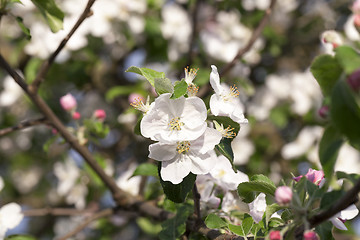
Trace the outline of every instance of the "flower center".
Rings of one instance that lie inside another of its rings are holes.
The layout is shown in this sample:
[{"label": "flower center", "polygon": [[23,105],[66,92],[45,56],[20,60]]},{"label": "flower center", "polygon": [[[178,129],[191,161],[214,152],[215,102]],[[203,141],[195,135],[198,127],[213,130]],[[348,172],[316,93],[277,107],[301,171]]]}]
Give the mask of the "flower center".
[{"label": "flower center", "polygon": [[185,80],[188,85],[190,85],[195,77],[196,77],[198,69],[190,69],[189,71],[189,67],[187,67],[183,70],[185,70]]},{"label": "flower center", "polygon": [[178,117],[176,117],[172,119],[169,123],[169,127],[171,131],[176,130],[178,131],[181,130],[181,126],[185,125],[184,124],[183,122],[180,122],[180,118]]},{"label": "flower center", "polygon": [[239,92],[236,86],[234,85],[235,86],[231,86],[229,90],[229,92],[226,92],[228,93],[222,95],[222,99],[225,101],[230,101],[234,98],[238,97],[239,96]]},{"label": "flower center", "polygon": [[187,153],[190,149],[190,145],[192,145],[187,141],[181,141],[183,142],[178,142],[178,144],[176,150],[179,154],[183,154]]},{"label": "flower center", "polygon": [[138,110],[142,111],[144,113],[148,112],[150,109],[150,99],[148,95],[147,100],[145,104],[144,103],[140,97],[136,98],[134,102],[130,104],[133,107]]}]

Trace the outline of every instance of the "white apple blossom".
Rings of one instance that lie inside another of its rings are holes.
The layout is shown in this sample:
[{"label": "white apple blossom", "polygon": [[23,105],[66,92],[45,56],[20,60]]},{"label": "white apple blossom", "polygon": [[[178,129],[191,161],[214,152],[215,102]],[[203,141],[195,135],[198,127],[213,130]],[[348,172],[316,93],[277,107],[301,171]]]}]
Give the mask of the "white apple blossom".
[{"label": "white apple blossom", "polygon": [[338,213],[330,219],[330,220],[336,228],[340,229],[341,230],[348,230],[346,226],[345,226],[343,222],[346,220],[349,220],[354,218],[358,215],[359,211],[355,205],[353,204],[347,208]]},{"label": "white apple blossom", "polygon": [[258,223],[260,222],[266,209],[266,204],[265,195],[264,193],[260,193],[255,199],[254,201],[249,204],[250,212],[250,214],[255,222]]},{"label": "white apple blossom", "polygon": [[141,178],[142,177],[138,176],[131,177],[137,167],[137,165],[135,164],[131,164],[126,171],[125,171],[117,178],[116,182],[119,187],[123,190],[129,193],[134,196],[136,196],[139,194],[139,190],[141,179]]},{"label": "white apple blossom", "polygon": [[66,159],[65,163],[60,162],[56,162],[54,165],[54,172],[59,181],[57,188],[57,193],[61,196],[63,196],[67,194],[75,184],[80,175],[79,170],[75,164],[72,160],[73,159]]},{"label": "white apple blossom", "polygon": [[234,191],[230,191],[226,192],[223,198],[221,209],[226,213],[231,213],[232,211],[245,212],[249,212],[249,208],[248,204],[244,203],[240,198],[238,194],[233,192]]},{"label": "white apple blossom", "polygon": [[207,127],[205,121],[207,117],[207,111],[204,103],[199,97],[187,97],[189,98],[182,97],[175,99],[170,99],[171,93],[167,93],[159,96],[155,101],[155,103],[151,110],[145,115],[141,121],[140,126],[141,134],[145,137],[150,138],[157,141],[170,142],[187,141],[196,139],[202,135]]},{"label": "white apple blossom", "polygon": [[7,230],[12,229],[19,225],[23,218],[23,214],[21,213],[21,209],[20,205],[17,204],[12,202],[1,207],[0,210],[0,239],[4,239],[6,234]]},{"label": "white apple blossom", "polygon": [[210,108],[212,113],[216,116],[227,116],[237,123],[244,124],[248,123],[248,121],[245,117],[243,111],[244,107],[238,97],[239,93],[235,86],[230,88],[224,84],[220,84],[220,80],[218,72],[216,66],[212,65],[212,71],[210,75],[210,83],[215,92],[210,99]]},{"label": "white apple blossom", "polygon": [[209,173],[216,163],[216,156],[213,150],[215,146],[219,143],[222,137],[220,133],[216,130],[211,128],[207,128],[203,135],[196,139],[191,141],[181,141],[170,143],[165,143],[161,142],[150,145],[149,150],[150,152],[149,157],[162,162],[160,174],[164,181],[169,181],[175,184],[182,182],[183,178],[187,176],[191,172],[195,174],[205,174]]},{"label": "white apple blossom", "polygon": [[217,157],[216,166],[210,171],[210,175],[215,179],[216,184],[223,188],[223,189],[227,191],[230,190],[236,190],[238,185],[243,182],[245,182],[249,181],[249,180],[248,176],[240,171],[235,172],[231,164],[225,156],[221,155]]}]

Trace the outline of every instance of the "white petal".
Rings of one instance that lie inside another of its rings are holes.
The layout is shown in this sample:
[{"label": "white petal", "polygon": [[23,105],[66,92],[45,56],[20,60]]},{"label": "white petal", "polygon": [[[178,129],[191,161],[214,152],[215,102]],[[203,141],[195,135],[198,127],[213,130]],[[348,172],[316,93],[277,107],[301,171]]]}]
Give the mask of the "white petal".
[{"label": "white petal", "polygon": [[15,227],[20,223],[23,218],[23,214],[21,212],[21,206],[16,203],[11,203],[4,205],[0,210],[0,218],[4,221],[1,221],[2,223],[6,228],[11,229]]},{"label": "white petal", "polygon": [[201,99],[197,97],[190,97],[186,99],[186,104],[183,110],[181,117],[182,122],[184,122],[185,126],[187,126],[190,128],[195,128],[203,124],[207,117],[207,110],[205,104],[202,99]]},{"label": "white petal", "polygon": [[174,184],[178,184],[182,182],[184,177],[185,177],[190,173],[191,167],[191,162],[189,159],[185,158],[181,160],[177,159],[173,161],[166,161],[162,162],[161,171],[160,170],[161,178],[165,181],[169,181],[173,183]]},{"label": "white petal", "polygon": [[168,161],[173,159],[176,155],[177,154],[176,149],[176,144],[156,143],[155,144],[151,144],[149,147],[149,158],[151,158],[158,161]]},{"label": "white petal", "polygon": [[347,230],[346,226],[345,226],[341,220],[336,217],[331,218],[330,220],[336,228],[340,229],[341,230]]},{"label": "white petal", "polygon": [[212,152],[211,153],[199,154],[193,155],[195,154],[188,154],[188,156],[191,160],[192,165],[191,170],[192,173],[197,174],[205,174],[209,173],[216,164],[216,155],[211,154]]},{"label": "white petal", "polygon": [[222,101],[220,96],[216,94],[213,94],[210,99],[209,105],[210,104],[211,113],[215,115],[215,116],[219,116],[220,114],[223,101]]},{"label": "white petal", "polygon": [[215,145],[219,144],[222,138],[222,134],[218,131],[216,129],[210,128],[206,128],[206,129],[203,135],[198,139],[192,142],[192,147],[198,149],[198,151],[202,154],[203,154],[214,149]]},{"label": "white petal", "polygon": [[260,193],[256,199],[252,202],[249,205],[250,210],[250,214],[253,218],[256,223],[258,223],[260,222],[262,218],[266,208],[266,204],[265,195],[264,193]]},{"label": "white petal", "polygon": [[220,84],[220,80],[218,72],[217,67],[213,65],[211,65],[212,71],[210,75],[210,83],[215,92],[219,94],[222,92],[222,88]]},{"label": "white petal", "polygon": [[351,205],[347,208],[341,211],[339,217],[344,220],[347,220],[352,219],[358,215],[359,211],[355,205],[353,204]]}]

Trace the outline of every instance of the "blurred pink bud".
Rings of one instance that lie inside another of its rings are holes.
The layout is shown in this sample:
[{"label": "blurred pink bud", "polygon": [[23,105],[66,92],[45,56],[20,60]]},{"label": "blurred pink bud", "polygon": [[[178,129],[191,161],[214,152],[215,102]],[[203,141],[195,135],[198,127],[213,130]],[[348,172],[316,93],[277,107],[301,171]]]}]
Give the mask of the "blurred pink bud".
[{"label": "blurred pink bud", "polygon": [[348,76],[347,81],[347,82],[352,89],[356,92],[359,92],[360,88],[360,69],[359,69],[355,71]]},{"label": "blurred pink bud", "polygon": [[343,44],[343,41],[339,33],[333,30],[328,30],[324,32],[323,32],[321,36],[321,39],[324,44],[331,44],[333,48],[334,49]]},{"label": "blurred pink bud", "polygon": [[60,103],[63,109],[67,111],[70,111],[76,108],[77,104],[76,100],[72,95],[68,93],[69,94],[67,94],[60,98]]},{"label": "blurred pink bud", "polygon": [[96,111],[95,109],[93,116],[94,114],[95,118],[102,121],[105,120],[106,116],[106,112],[102,109],[97,109]]},{"label": "blurred pink bud", "polygon": [[129,95],[128,100],[130,104],[133,103],[137,102],[138,100],[142,100],[140,101],[145,102],[145,98],[141,95],[137,93],[133,93]]},{"label": "blurred pink bud", "polygon": [[323,105],[318,111],[318,113],[321,118],[326,119],[328,117],[329,113],[329,106],[325,105]]},{"label": "blurred pink bud", "polygon": [[319,237],[316,233],[316,232],[308,230],[309,231],[305,231],[303,236],[304,238],[304,240],[319,240]]},{"label": "blurred pink bud", "polygon": [[354,24],[357,28],[358,27],[360,26],[360,15],[359,14],[355,14],[357,15],[354,15],[354,19],[353,22],[354,20]]},{"label": "blurred pink bud", "polygon": [[276,230],[275,231],[271,231],[269,235],[269,239],[272,240],[282,240],[282,237],[280,231]]},{"label": "blurred pink bud", "polygon": [[75,120],[77,120],[81,118],[81,114],[79,112],[75,112],[72,114],[72,118]]},{"label": "blurred pink bud", "polygon": [[[317,185],[320,185],[322,181],[324,178],[324,172],[321,170],[315,170],[310,168],[305,176],[307,179]],[[297,183],[303,176],[301,175],[297,177],[292,178],[296,181]]]},{"label": "blurred pink bud", "polygon": [[276,202],[280,205],[286,205],[290,203],[292,199],[292,194],[293,196],[292,189],[290,187],[286,186],[281,186],[277,188],[275,192],[275,198]]},{"label": "blurred pink bud", "polygon": [[52,127],[52,132],[54,135],[58,133],[57,129],[53,128]]},{"label": "blurred pink bud", "polygon": [[356,0],[353,4],[352,7],[352,11],[356,14],[360,13],[360,0]]}]

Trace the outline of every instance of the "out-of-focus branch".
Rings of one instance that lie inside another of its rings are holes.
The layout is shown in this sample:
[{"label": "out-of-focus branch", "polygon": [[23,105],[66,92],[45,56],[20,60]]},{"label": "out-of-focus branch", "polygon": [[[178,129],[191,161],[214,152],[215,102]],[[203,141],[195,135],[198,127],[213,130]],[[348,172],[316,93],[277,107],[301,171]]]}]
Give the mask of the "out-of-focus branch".
[{"label": "out-of-focus branch", "polygon": [[240,49],[233,60],[229,63],[223,67],[223,68],[220,72],[220,76],[222,76],[226,75],[229,71],[242,56],[251,49],[251,48],[262,32],[268,21],[271,13],[275,5],[276,1],[277,0],[272,0],[269,7],[265,12],[264,16],[263,17],[256,29],[254,30],[250,39],[246,46]]},{"label": "out-of-focus branch", "polygon": [[311,227],[314,227],[334,216],[337,213],[345,209],[349,206],[354,203],[358,200],[358,194],[360,191],[360,178],[353,187],[343,196],[334,204],[328,209],[324,210],[310,218],[309,221]]},{"label": "out-of-focus branch", "polygon": [[39,125],[45,124],[49,124],[50,123],[46,120],[47,119],[43,117],[41,118],[30,120],[24,121],[14,126],[2,129],[0,129],[0,136],[2,136],[10,133],[14,131],[23,129],[34,126]]},{"label": "out-of-focus branch", "polygon": [[30,209],[24,210],[21,212],[25,215],[24,216],[32,217],[36,217],[49,215],[58,216],[76,216],[81,215],[85,216],[90,215],[94,213],[94,210],[89,209],[81,210],[70,208],[43,208],[41,209]]},{"label": "out-of-focus branch", "polygon": [[198,12],[201,0],[196,0],[195,5],[192,12],[191,16],[192,24],[192,30],[189,43],[189,49],[187,62],[187,66],[191,66],[192,62],[193,64],[193,60],[194,50],[193,52],[194,43],[196,36],[198,25],[197,16],[198,18]]},{"label": "out-of-focus branch", "polygon": [[194,213],[196,217],[200,219],[201,218],[200,207],[200,199],[201,195],[199,193],[197,188],[196,183],[194,183],[193,190],[192,189],[193,194],[194,204]]},{"label": "out-of-focus branch", "polygon": [[31,85],[29,87],[29,91],[33,92],[31,93],[36,93],[41,83],[43,82],[44,78],[55,59],[60,52],[65,46],[72,36],[82,23],[85,19],[92,15],[92,13],[91,8],[94,3],[97,0],[89,0],[83,12],[71,30],[68,34],[60,43],[58,47],[46,61],[42,64],[38,73],[35,79]]},{"label": "out-of-focus branch", "polygon": [[59,238],[57,239],[60,240],[65,240],[75,235],[80,232],[85,228],[87,227],[87,225],[96,220],[104,217],[112,215],[114,211],[112,210],[114,209],[108,208],[110,209],[105,209],[93,215],[88,218],[74,229],[74,230]]}]

